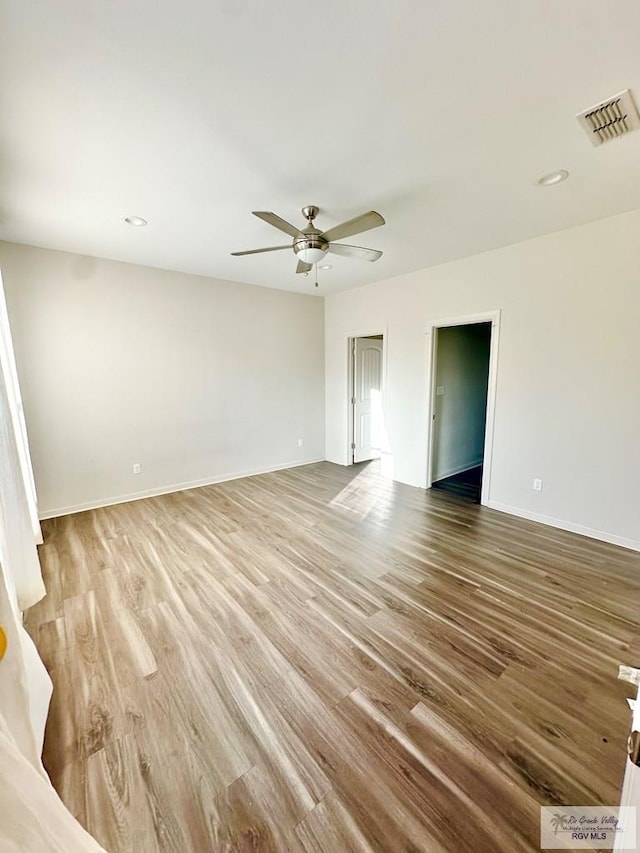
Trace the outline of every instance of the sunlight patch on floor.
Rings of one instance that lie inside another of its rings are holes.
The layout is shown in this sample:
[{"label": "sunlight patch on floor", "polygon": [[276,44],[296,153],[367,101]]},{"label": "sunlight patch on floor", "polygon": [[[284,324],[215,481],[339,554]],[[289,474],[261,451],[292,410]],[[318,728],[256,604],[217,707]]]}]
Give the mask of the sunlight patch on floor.
[{"label": "sunlight patch on floor", "polygon": [[373,472],[368,464],[362,471],[329,502],[329,506],[344,510],[360,519],[364,519],[375,509],[377,516],[385,515],[391,510],[395,497],[394,485],[393,480],[378,476]]}]

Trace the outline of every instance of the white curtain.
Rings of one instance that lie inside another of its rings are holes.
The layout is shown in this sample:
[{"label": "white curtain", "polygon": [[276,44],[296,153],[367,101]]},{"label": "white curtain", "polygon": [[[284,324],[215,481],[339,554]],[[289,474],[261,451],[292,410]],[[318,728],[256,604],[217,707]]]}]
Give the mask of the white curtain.
[{"label": "white curtain", "polygon": [[[52,688],[51,681],[32,641],[22,625],[21,611],[32,605],[45,594],[35,543],[37,533],[30,510],[27,481],[21,459],[15,421],[11,408],[11,381],[7,380],[6,359],[0,357],[0,624],[7,638],[6,652],[0,662],[0,850],[24,853],[41,853],[45,851],[97,851],[101,849],[66,810],[49,782],[41,761],[45,725]],[[0,350],[6,351],[7,341],[3,340]]]},{"label": "white curtain", "polygon": [[[14,439],[22,477],[29,518],[35,541],[39,543],[43,542],[39,518],[37,496],[29,448],[28,438],[13,346],[10,324],[2,280],[0,272],[0,369],[6,389],[9,413],[12,421]],[[41,579],[36,576],[32,579],[33,589],[28,588],[19,594],[26,596],[26,600],[21,602],[23,611],[44,596]]]},{"label": "white curtain", "polygon": [[32,604],[45,594],[33,533],[27,509],[22,476],[9,409],[7,387],[0,370],[0,622],[7,636],[8,644],[5,656],[0,663],[0,711],[23,753],[35,766],[39,766],[46,719],[51,692],[51,682],[30,638],[22,626],[21,611],[25,603]]},{"label": "white curtain", "polygon": [[89,836],[62,803],[45,776],[38,772],[24,757],[1,715],[0,717],[0,849],[5,853],[77,853],[106,853],[95,840]]}]

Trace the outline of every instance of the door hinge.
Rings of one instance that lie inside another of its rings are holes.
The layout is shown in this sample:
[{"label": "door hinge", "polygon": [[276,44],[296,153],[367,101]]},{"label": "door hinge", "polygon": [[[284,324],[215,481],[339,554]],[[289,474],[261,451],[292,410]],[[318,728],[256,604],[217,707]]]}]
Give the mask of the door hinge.
[{"label": "door hinge", "polygon": [[354,397],[352,397],[351,400],[352,405],[355,405],[356,403],[356,398]]},{"label": "door hinge", "polygon": [[351,445],[351,449],[354,450],[355,450],[356,446],[355,442],[352,442]]}]

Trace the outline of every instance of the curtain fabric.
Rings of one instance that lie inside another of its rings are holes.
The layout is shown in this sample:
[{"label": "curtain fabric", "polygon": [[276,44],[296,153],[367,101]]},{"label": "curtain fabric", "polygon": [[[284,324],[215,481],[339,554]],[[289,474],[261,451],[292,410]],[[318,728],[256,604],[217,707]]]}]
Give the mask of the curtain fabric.
[{"label": "curtain fabric", "polygon": [[22,625],[21,611],[38,601],[45,593],[35,542],[36,531],[32,521],[10,403],[10,392],[5,371],[5,359],[0,359],[0,624],[6,636],[6,650],[0,662],[0,850],[24,853],[101,851],[100,847],[82,828],[64,806],[51,786],[41,761],[45,726],[52,689],[51,681],[32,641]]},{"label": "curtain fabric", "polygon": [[7,636],[7,650],[0,664],[0,711],[22,752],[35,767],[40,767],[40,756],[48,707],[52,689],[51,682],[30,638],[22,626],[21,611],[25,599],[32,603],[45,594],[32,528],[27,509],[22,474],[18,457],[4,376],[0,373],[0,622]]},{"label": "curtain fabric", "polygon": [[[0,275],[0,372],[5,388],[5,402],[8,408],[13,445],[18,464],[23,486],[23,498],[26,502],[26,508],[34,539],[38,543],[43,542],[39,518],[37,497],[29,449],[28,437],[24,415],[7,308],[1,274]],[[44,596],[45,592],[37,561],[26,563],[21,573],[18,593],[20,609],[26,610]]]},{"label": "curtain fabric", "polygon": [[5,853],[90,853],[106,853],[95,840],[85,831],[61,802],[45,775],[41,774],[24,757],[1,715],[0,717],[0,849]]}]

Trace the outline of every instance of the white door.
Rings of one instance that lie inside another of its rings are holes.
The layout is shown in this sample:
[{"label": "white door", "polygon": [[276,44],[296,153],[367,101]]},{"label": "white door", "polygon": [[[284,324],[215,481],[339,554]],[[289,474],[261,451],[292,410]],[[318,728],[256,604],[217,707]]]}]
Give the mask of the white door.
[{"label": "white door", "polygon": [[360,462],[380,457],[382,440],[382,366],[383,340],[375,338],[355,338],[353,352],[353,423],[354,427],[353,450],[353,462]]}]

